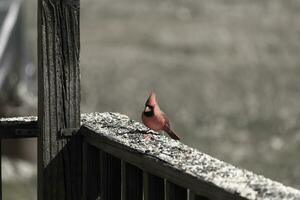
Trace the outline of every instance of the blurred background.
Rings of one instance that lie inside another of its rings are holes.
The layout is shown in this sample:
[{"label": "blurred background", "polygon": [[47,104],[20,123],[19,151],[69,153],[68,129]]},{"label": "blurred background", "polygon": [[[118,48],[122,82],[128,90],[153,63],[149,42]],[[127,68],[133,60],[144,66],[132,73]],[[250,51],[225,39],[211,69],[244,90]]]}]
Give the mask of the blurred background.
[{"label": "blurred background", "polygon": [[[294,0],[164,0],[81,0],[81,61],[82,113],[111,111],[123,113],[138,121],[150,90],[155,91],[161,108],[167,113],[174,129],[184,137],[183,142],[217,158],[294,187],[300,189],[300,55],[300,0]],[[20,57],[22,61],[17,68],[23,72],[15,74],[14,90],[9,90],[14,97],[1,100],[1,116],[26,115],[36,115],[36,51],[37,41],[36,18],[37,0],[25,0],[22,5],[19,32],[23,50]],[[13,163],[25,163],[28,170],[35,167],[35,139],[17,142],[5,141],[2,148]],[[21,195],[22,199],[32,194],[28,199],[35,199],[36,182],[34,170],[29,172],[32,176],[25,177],[19,193],[10,191],[17,183],[8,181],[4,189],[4,199],[17,199],[13,195]],[[1,93],[5,94],[5,87],[0,87]]]}]

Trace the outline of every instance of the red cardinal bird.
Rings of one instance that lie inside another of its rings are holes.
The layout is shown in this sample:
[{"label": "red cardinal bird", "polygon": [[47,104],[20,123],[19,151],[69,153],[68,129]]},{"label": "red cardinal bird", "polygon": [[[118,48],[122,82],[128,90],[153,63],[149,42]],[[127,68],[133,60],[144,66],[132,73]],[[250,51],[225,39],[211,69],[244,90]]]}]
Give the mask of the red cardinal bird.
[{"label": "red cardinal bird", "polygon": [[179,140],[180,139],[178,135],[174,132],[171,130],[169,121],[165,114],[161,111],[157,102],[156,99],[155,93],[151,92],[150,95],[145,104],[145,108],[142,114],[142,120],[145,125],[149,128],[154,130],[155,131],[164,130],[171,138],[175,140]]}]

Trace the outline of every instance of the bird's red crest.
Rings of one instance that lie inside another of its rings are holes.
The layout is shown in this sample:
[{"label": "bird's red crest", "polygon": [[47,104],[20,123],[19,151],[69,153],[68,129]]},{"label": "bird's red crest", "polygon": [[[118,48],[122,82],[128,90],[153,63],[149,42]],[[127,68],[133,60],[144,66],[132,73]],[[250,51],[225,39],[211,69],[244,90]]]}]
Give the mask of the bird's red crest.
[{"label": "bird's red crest", "polygon": [[148,105],[152,106],[156,105],[156,96],[154,92],[151,92],[148,99],[147,98],[146,105]]}]

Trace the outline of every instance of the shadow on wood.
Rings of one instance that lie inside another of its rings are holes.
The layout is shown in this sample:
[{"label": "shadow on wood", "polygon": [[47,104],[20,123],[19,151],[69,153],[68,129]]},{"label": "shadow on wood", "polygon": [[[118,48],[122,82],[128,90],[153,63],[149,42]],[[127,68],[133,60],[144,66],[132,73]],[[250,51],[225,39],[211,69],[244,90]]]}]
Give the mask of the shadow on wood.
[{"label": "shadow on wood", "polygon": [[[68,200],[77,200],[81,199],[82,189],[81,183],[82,179],[82,169],[81,165],[82,157],[82,140],[80,136],[74,136],[63,141],[59,141],[63,147],[59,150],[57,154],[44,169],[42,178],[41,180],[44,187],[43,197],[42,195],[43,200],[54,199],[61,200],[59,199]],[[39,183],[38,187],[41,186]]]}]

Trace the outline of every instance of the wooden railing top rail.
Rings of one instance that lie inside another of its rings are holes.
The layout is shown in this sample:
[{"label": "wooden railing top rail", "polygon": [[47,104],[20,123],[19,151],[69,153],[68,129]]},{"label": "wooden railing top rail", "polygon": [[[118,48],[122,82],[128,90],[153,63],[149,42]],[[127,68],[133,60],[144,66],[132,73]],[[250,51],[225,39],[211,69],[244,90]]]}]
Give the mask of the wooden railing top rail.
[{"label": "wooden railing top rail", "polygon": [[[204,194],[212,199],[241,199],[258,200],[262,199],[275,200],[285,200],[300,199],[300,191],[264,177],[253,173],[243,169],[238,168],[200,152],[195,149],[150,130],[140,123],[130,119],[124,115],[116,113],[91,113],[81,115],[81,127],[79,133],[83,135],[86,142],[100,149],[155,175],[165,178],[179,185],[190,189],[199,194]],[[37,136],[37,117],[21,117],[19,118],[10,118],[0,119],[0,137],[7,138],[10,133],[14,135],[9,137],[32,137]],[[15,135],[16,130],[24,130]],[[26,130],[30,133],[26,136]]]},{"label": "wooden railing top rail", "polygon": [[[251,200],[270,199],[278,199],[282,200],[293,199],[300,199],[300,191],[297,190],[248,171],[233,166],[203,153],[180,142],[170,139],[163,135],[150,131],[138,122],[129,119],[127,116],[116,113],[91,113],[82,115],[82,125],[81,130],[87,141],[92,144],[111,154],[135,165],[144,170],[169,180],[177,184],[191,189],[197,193],[204,194],[212,199],[247,199]],[[220,198],[221,194],[224,198]]]},{"label": "wooden railing top rail", "polygon": [[0,139],[7,138],[18,138],[33,137],[37,137],[37,117],[33,116],[28,116],[26,117],[20,117],[4,118],[0,118]]}]

